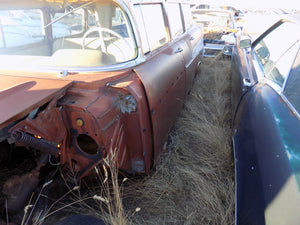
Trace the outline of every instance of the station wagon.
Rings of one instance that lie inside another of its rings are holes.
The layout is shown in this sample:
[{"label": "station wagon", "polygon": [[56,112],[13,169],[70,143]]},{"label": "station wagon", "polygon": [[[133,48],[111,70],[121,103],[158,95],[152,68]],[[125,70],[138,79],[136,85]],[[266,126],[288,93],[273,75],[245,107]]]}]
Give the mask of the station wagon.
[{"label": "station wagon", "polygon": [[[43,174],[41,169],[46,165],[54,170],[58,166],[62,166],[72,172],[79,179],[94,172],[94,167],[104,164],[104,159],[126,173],[135,174],[144,174],[149,172],[155,160],[163,149],[169,132],[189,92],[201,61],[203,49],[203,34],[201,28],[193,24],[189,2],[163,0],[143,1],[104,0],[100,1],[78,0],[13,0],[0,2],[0,118],[1,170],[7,169],[12,171],[22,164],[22,173],[13,174],[5,180],[1,187],[1,193],[7,200],[7,208],[11,210],[21,210],[25,200],[41,180],[45,180],[48,174]],[[15,186],[16,182],[27,187],[21,190]],[[1,209],[4,203],[1,199]]]}]

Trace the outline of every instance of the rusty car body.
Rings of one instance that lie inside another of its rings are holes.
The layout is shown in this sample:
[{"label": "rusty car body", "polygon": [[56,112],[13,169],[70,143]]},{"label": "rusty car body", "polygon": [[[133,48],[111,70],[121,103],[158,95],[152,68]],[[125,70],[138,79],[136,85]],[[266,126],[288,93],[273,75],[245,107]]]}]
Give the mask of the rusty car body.
[{"label": "rusty car body", "polygon": [[[23,174],[7,179],[1,189],[7,200],[9,209],[19,210],[22,200],[30,191],[13,191],[13,187],[19,186],[29,181],[37,184],[41,178],[40,168],[47,164],[54,167],[58,165],[66,166],[79,179],[91,173],[95,166],[104,164],[104,158],[121,170],[133,174],[148,173],[163,147],[170,129],[176,118],[191,87],[201,61],[203,49],[203,34],[201,28],[194,25],[190,10],[190,6],[187,2],[167,0],[143,1],[104,0],[100,1],[78,0],[12,0],[0,2],[0,118],[1,170],[5,169],[11,170],[12,165],[19,166],[11,162],[19,157],[24,169]],[[24,151],[31,155],[30,161],[36,162],[30,169],[24,164]],[[14,202],[16,195],[19,200]],[[29,172],[31,178],[26,177]]]}]

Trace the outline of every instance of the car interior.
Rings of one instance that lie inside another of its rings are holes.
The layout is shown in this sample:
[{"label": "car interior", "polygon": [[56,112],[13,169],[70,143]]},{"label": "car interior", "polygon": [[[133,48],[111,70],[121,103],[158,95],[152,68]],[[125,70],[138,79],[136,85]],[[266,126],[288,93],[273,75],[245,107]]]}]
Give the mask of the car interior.
[{"label": "car interior", "polygon": [[119,6],[107,2],[105,3],[97,3],[95,7],[91,7],[91,3],[73,7],[69,6],[59,7],[54,3],[53,6],[39,9],[30,9],[8,10],[2,11],[0,15],[2,40],[0,42],[0,53],[5,63],[8,55],[20,55],[20,59],[19,63],[30,64],[30,63],[48,66],[64,66],[83,67],[111,65],[131,60],[136,57],[137,52],[131,26],[126,16]]}]

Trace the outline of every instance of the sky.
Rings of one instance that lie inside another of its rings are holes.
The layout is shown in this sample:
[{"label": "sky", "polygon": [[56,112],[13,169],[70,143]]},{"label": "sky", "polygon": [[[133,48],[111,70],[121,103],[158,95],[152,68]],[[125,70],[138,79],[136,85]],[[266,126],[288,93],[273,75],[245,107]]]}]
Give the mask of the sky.
[{"label": "sky", "polygon": [[195,0],[200,3],[205,2],[209,4],[211,3],[214,4],[225,5],[225,4],[234,6],[238,8],[255,8],[259,9],[266,8],[273,8],[292,9],[299,9],[300,11],[300,4],[299,0]]}]

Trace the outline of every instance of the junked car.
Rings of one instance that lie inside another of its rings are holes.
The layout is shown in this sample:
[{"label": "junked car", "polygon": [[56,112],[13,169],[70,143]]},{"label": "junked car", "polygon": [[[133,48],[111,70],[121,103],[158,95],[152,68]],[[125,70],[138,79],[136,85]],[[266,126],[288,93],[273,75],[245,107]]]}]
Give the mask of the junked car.
[{"label": "junked car", "polygon": [[[203,49],[203,34],[201,28],[193,24],[189,2],[166,0],[145,1],[133,0],[126,1],[120,0],[92,1],[88,0],[13,0],[0,2],[0,35],[0,85],[1,89],[0,100],[0,119],[1,171],[13,170],[22,165],[19,173],[5,179],[1,187],[1,194],[7,201],[7,209],[19,210],[30,192],[41,182],[49,179],[49,171],[44,175],[41,168],[45,166],[55,169],[59,165],[67,168],[78,179],[94,172],[94,167],[104,164],[104,158],[121,170],[133,174],[149,173],[155,159],[163,149],[170,129],[176,118],[191,87],[201,61]],[[28,20],[21,20],[22,15]],[[4,203],[1,199],[1,209]]]},{"label": "junked car", "polygon": [[300,216],[300,106],[300,17],[296,18],[281,19],[257,38],[253,40],[246,36],[238,35],[237,40],[237,46],[233,48],[232,61],[232,98],[233,120],[233,140],[236,176],[236,224],[299,224]]},{"label": "junked car", "polygon": [[193,18],[196,24],[203,25],[205,50],[204,56],[209,57],[213,57],[217,55],[221,51],[224,49],[223,53],[227,55],[231,55],[232,46],[235,44],[235,34],[238,30],[232,12],[227,10],[221,9],[195,9],[193,8],[192,12]]}]

